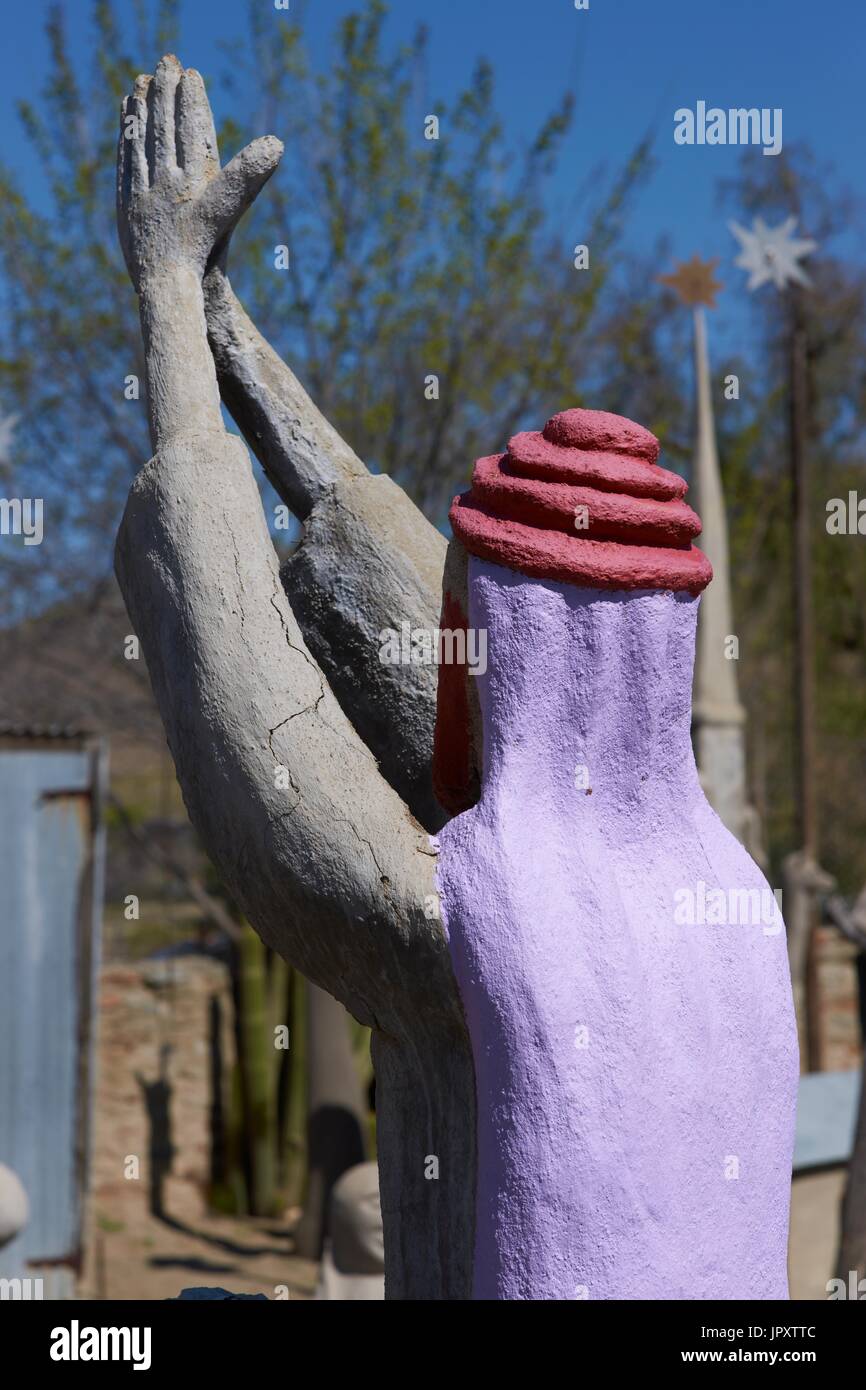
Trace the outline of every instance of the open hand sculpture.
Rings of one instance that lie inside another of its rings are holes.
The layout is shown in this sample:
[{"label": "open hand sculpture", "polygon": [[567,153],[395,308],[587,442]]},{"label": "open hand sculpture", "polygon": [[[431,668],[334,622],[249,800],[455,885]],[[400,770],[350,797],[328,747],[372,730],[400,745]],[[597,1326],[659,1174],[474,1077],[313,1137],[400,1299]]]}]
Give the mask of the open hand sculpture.
[{"label": "open hand sculpture", "polygon": [[171,433],[219,427],[219,393],[204,330],[202,278],[213,247],[226,238],[276,167],[284,151],[281,142],[270,136],[255,140],[221,170],[212,115],[202,79],[195,70],[184,71],[171,54],[161,60],[153,77],[138,77],[133,94],[123,101],[117,165],[117,200],[119,237],[130,276],[139,296],[148,367],[150,416],[155,448]]},{"label": "open hand sculpture", "polygon": [[[436,667],[380,661],[383,629],[438,630],[445,543],[396,485],[363,467],[245,315],[224,272],[229,232],[279,161],[279,141],[256,141],[221,171],[202,79],[167,57],[123,104],[118,165],[120,239],[140,302],[154,455],[134,481],[117,541],[117,575],[144,652],[190,818],[237,902],[264,939],[372,1028],[387,1297],[447,1299],[600,1296],[704,1297],[783,1294],[784,1200],[795,1067],[784,970],[778,955],[663,932],[672,868],[661,863],[666,831],[683,836],[686,868],[752,883],[752,869],[702,801],[688,744],[689,675],[697,601],[656,582],[596,601],[566,573],[526,568],[526,548],[478,550],[486,504],[461,506],[445,581],[445,617],[490,628],[492,665],[485,685],[443,667],[437,775],[441,793],[460,814],[444,828],[431,788]],[[280,495],[305,525],[301,542],[280,573],[245,447],[222,428],[220,393]],[[753,1143],[734,1125],[745,1167],[740,1182],[713,1186],[708,1166],[731,1130],[738,1099],[746,1102],[744,1124],[769,1126],[766,1141]],[[565,720],[577,721],[589,766],[604,773],[592,796],[563,812],[563,762],[582,760],[567,736]],[[725,1043],[725,1007],[735,1030],[754,1009],[760,1021],[746,1040]],[[583,1069],[574,1066],[574,1030],[586,1025],[590,1042]],[[556,549],[599,545],[559,526]],[[536,865],[520,856],[528,807]],[[652,898],[646,913],[626,896],[642,887]],[[627,733],[658,695],[644,732]],[[562,498],[546,497],[540,513],[557,516]],[[751,1243],[744,1232],[764,1219],[768,1229]],[[437,852],[447,926],[439,919]],[[621,781],[625,757],[646,758]],[[485,485],[509,486],[488,467]],[[665,820],[661,803],[682,793]]]}]

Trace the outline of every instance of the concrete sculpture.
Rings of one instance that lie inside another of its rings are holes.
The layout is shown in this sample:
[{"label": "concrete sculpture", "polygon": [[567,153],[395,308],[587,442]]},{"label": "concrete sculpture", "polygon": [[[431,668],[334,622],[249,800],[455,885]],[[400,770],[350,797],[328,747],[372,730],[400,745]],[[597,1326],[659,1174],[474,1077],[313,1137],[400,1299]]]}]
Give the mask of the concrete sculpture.
[{"label": "concrete sculpture", "polygon": [[[433,911],[435,858],[425,832],[436,824],[429,773],[435,706],[435,667],[381,665],[379,632],[406,619],[416,628],[436,628],[445,540],[389,478],[371,474],[323,418],[291,372],[253,328],[225,275],[228,238],[237,220],[273,172],[283,148],[275,138],[257,140],[221,168],[212,116],[201,76],[168,54],[122,103],[117,165],[118,228],[124,255],[139,301],[153,450],[132,485],[115,550],[118,579],[148,670],[191,821],[233,897],[265,941],[372,1028],[377,1085],[377,1143],[388,1299],[464,1299],[470,1294],[475,1173],[475,1107],[471,1052],[442,928]],[[226,399],[284,501],[304,523],[304,536],[286,568],[279,568],[246,447],[225,431],[219,395]],[[439,1165],[436,1180],[427,1179],[428,1155]]]},{"label": "concrete sculpture", "polygon": [[[778,1296],[781,1292],[794,1063],[785,970],[777,938],[750,929],[681,931],[672,920],[671,894],[694,883],[759,888],[764,881],[702,800],[687,747],[694,611],[709,569],[689,548],[697,523],[682,500],[683,482],[657,467],[649,434],[610,417],[568,412],[515,448],[516,467],[481,469],[482,504],[460,503],[446,579],[446,614],[489,627],[496,653],[483,682],[451,667],[444,676],[436,784],[457,817],[442,831],[438,864],[449,931],[440,919],[430,835],[442,824],[431,793],[436,667],[381,664],[382,629],[436,629],[445,541],[390,479],[367,470],[246,317],[226,276],[229,235],[280,160],[279,140],[257,140],[222,168],[202,78],[169,55],[123,101],[118,156],[118,228],[139,302],[153,452],[133,483],[117,541],[116,572],[144,654],[190,817],[224,881],[263,939],[370,1026],[377,1083],[377,1142],[387,1298],[438,1299],[600,1296]],[[245,446],[223,427],[221,396],[304,533],[288,565],[279,569]],[[595,780],[569,791],[579,761]],[[730,1155],[742,1165],[738,1181],[723,1181]],[[570,534],[578,506],[587,536]]]},{"label": "concrete sculpture", "polygon": [[456,500],[444,607],[451,620],[487,630],[488,665],[473,695],[464,672],[441,667],[435,774],[440,793],[459,814],[437,836],[443,915],[472,1040],[478,1092],[478,1174],[474,1296],[495,1299],[648,1298],[785,1298],[788,1210],[798,1063],[784,931],[764,876],[704,799],[689,740],[697,597],[712,575],[704,554],[690,544],[700,522],[683,500],[684,482],[657,466],[658,443],[647,430],[602,412],[572,410],[553,417],[542,432],[517,435],[504,456],[478,460],[471,492]]}]

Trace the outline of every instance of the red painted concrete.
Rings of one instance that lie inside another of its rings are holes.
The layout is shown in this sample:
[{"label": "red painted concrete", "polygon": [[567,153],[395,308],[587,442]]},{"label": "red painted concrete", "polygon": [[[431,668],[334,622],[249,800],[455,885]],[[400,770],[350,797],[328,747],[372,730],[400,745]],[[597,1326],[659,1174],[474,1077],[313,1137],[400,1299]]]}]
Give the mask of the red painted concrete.
[{"label": "red painted concrete", "polygon": [[[475,803],[478,793],[478,780],[471,761],[471,722],[467,671],[465,666],[454,664],[440,664],[438,672],[437,704],[432,769],[434,794],[441,805],[453,815],[462,812]],[[459,601],[446,591],[443,601],[441,624],[442,629],[467,630],[468,620]]]},{"label": "red painted concrete", "polygon": [[604,412],[577,409],[554,415],[542,432],[515,435],[506,454],[477,460],[471,491],[455,498],[449,515],[454,532],[471,554],[529,575],[605,590],[647,588],[699,593],[713,577],[710,562],[691,542],[700,532],[700,519],[682,499],[688,487],[682,478],[656,465],[660,444],[650,432],[630,420]]}]

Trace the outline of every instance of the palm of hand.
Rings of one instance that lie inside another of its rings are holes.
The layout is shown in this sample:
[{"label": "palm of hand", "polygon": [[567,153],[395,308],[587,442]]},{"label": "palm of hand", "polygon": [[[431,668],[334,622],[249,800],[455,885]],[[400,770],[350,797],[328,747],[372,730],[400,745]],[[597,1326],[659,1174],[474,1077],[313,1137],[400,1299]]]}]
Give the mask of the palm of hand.
[{"label": "palm of hand", "polygon": [[120,240],[129,273],[137,292],[147,279],[171,266],[187,267],[201,276],[213,247],[229,233],[278,164],[284,146],[272,136],[252,142],[221,170],[213,118],[202,78],[194,69],[184,70],[175,57],[169,55],[160,60],[153,77],[139,76],[132,94],[122,102],[117,164],[117,209]]}]

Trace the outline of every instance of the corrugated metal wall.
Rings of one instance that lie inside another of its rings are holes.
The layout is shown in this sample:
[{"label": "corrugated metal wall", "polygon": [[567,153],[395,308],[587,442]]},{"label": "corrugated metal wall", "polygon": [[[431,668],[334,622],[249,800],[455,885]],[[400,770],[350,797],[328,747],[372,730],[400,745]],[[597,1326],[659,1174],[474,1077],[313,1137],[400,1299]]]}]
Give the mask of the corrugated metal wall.
[{"label": "corrugated metal wall", "polygon": [[92,1090],[92,1006],[101,914],[104,850],[99,811],[105,757],[101,747],[79,739],[40,741],[4,738],[0,743],[0,1160],[18,1173],[28,1193],[31,1217],[25,1230],[0,1251],[0,1277],[44,1277],[44,1296],[71,1297],[80,1260]]}]

